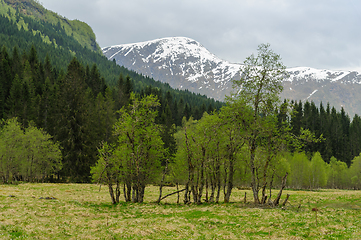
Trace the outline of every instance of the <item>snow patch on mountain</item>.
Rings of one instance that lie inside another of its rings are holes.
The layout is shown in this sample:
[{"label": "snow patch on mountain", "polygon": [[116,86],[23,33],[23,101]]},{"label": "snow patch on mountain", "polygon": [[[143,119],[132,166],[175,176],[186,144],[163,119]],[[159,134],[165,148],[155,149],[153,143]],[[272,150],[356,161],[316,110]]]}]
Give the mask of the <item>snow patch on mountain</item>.
[{"label": "snow patch on mountain", "polygon": [[289,74],[289,77],[284,80],[290,82],[302,80],[307,82],[309,80],[318,82],[323,81],[328,81],[333,82],[340,81],[340,79],[342,83],[357,83],[361,84],[361,76],[358,72],[352,71],[338,71],[332,70],[318,69],[307,67],[298,67],[294,68],[288,68],[287,70]]},{"label": "snow patch on mountain", "polygon": [[[172,88],[184,89],[209,96],[222,101],[226,95],[230,95],[232,88],[232,80],[238,80],[241,76],[243,65],[226,61],[219,58],[210,52],[203,46],[195,40],[184,37],[170,37],[145,42],[125,44],[108,47],[102,49],[105,56],[111,60],[115,60],[117,64],[160,81],[168,83]],[[332,106],[344,106],[349,113],[361,112],[360,98],[361,86],[361,76],[359,72],[355,71],[338,71],[334,70],[318,69],[307,67],[295,67],[287,69],[289,76],[284,79],[284,90],[281,94],[282,98],[307,101],[305,100],[313,101],[317,104],[330,102]]]},{"label": "snow patch on mountain", "polygon": [[142,74],[152,77],[157,80],[169,83],[172,87],[179,88],[183,87],[182,81],[186,80],[188,83],[184,87],[194,91],[201,90],[200,93],[205,93],[211,89],[218,95],[223,97],[215,97],[219,99],[224,97],[223,91],[231,88],[231,79],[239,79],[241,64],[236,64],[220,59],[210,52],[198,42],[192,39],[184,37],[170,37],[143,42],[119,45],[103,48],[103,53],[107,58],[111,60],[115,59],[118,64]]}]

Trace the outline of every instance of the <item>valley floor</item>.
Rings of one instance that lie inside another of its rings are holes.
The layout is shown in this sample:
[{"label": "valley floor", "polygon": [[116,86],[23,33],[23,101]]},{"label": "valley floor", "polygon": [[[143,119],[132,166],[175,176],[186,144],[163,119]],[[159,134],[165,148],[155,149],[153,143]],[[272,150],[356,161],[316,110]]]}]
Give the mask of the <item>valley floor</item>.
[{"label": "valley floor", "polygon": [[[151,186],[146,188],[146,198],[144,204],[121,203],[117,205],[111,205],[107,187],[90,184],[21,184],[17,185],[0,185],[0,239],[7,239],[116,239],[266,239],[361,239],[361,191],[335,190],[305,191],[286,191],[284,195],[290,194],[289,204],[282,208],[273,209],[254,207],[250,199],[243,203],[244,193],[251,197],[251,191],[234,189],[230,204],[213,204],[191,205],[176,204],[177,194],[163,200],[160,205],[153,203],[158,198],[158,187]],[[165,187],[164,194],[172,192],[175,188]],[[313,207],[318,209],[316,223],[316,212],[312,211]]]}]

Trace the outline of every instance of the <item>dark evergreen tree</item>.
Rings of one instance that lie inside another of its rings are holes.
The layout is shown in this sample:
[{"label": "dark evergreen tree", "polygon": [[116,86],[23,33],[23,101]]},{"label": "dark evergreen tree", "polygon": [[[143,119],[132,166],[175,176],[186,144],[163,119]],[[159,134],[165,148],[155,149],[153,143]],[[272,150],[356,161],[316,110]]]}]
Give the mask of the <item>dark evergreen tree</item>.
[{"label": "dark evergreen tree", "polygon": [[164,160],[162,162],[163,166],[165,164],[165,160],[172,161],[175,156],[177,150],[177,146],[174,135],[176,132],[176,128],[174,123],[173,122],[172,113],[168,104],[167,104],[163,112],[161,117],[162,121],[161,123],[163,126],[163,128],[161,132],[161,136],[164,143],[164,148],[168,150]]},{"label": "dark evergreen tree", "polygon": [[351,155],[350,136],[349,132],[350,128],[350,120],[349,116],[345,113],[344,109],[342,106],[340,113],[340,122],[342,130],[342,136],[340,136],[341,140],[340,153],[341,157],[338,159],[344,159],[344,160],[349,167],[351,164],[351,159],[352,161]]},{"label": "dark evergreen tree", "polygon": [[295,102],[292,109],[291,117],[291,121],[290,123],[292,128],[292,132],[295,136],[299,136],[302,125],[303,119],[303,108],[302,103],[300,100],[299,103]]},{"label": "dark evergreen tree", "polygon": [[78,182],[89,182],[90,168],[95,162],[95,155],[96,150],[93,145],[86,144],[90,140],[92,140],[92,133],[93,129],[90,129],[90,125],[89,104],[90,100],[87,96],[86,92],[87,86],[85,82],[85,70],[75,57],[70,63],[66,75],[60,79],[59,85],[58,106],[57,105],[58,111],[56,115],[57,122],[55,128],[55,139],[60,142],[63,150],[63,168],[60,174],[63,177],[70,177],[70,180]]},{"label": "dark evergreen tree", "polygon": [[350,159],[353,159],[358,156],[361,152],[361,120],[360,116],[356,114],[353,119],[350,125],[350,132],[349,130],[350,136],[350,155],[351,153]]},{"label": "dark evergreen tree", "polygon": [[188,105],[188,103],[186,103],[184,108],[184,112],[183,113],[184,117],[186,117],[187,122],[188,120],[189,119],[191,115],[191,111]]}]

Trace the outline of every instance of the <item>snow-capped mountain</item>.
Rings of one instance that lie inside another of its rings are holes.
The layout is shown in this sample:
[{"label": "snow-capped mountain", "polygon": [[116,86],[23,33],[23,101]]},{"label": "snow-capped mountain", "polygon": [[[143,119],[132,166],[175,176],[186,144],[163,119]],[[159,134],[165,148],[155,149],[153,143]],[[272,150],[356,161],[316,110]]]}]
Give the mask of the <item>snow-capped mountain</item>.
[{"label": "snow-capped mountain", "polygon": [[[125,44],[103,48],[103,53],[107,58],[111,60],[115,59],[116,63],[127,68],[160,81],[169,83],[172,88],[184,89],[209,96],[219,100],[223,100],[225,96],[230,94],[232,89],[232,79],[239,79],[241,71],[241,64],[231,63],[217,57],[196,41],[192,39],[183,37],[172,37],[130,44]],[[340,71],[322,70],[304,67],[288,68],[289,76],[284,82],[284,90],[280,97],[296,100],[313,100],[317,106],[322,101],[325,106],[328,101],[331,106],[335,106],[338,110],[342,107],[352,116],[356,113],[361,113],[361,106],[359,103],[361,99],[361,75],[355,71]]]},{"label": "snow-capped mountain", "polygon": [[145,42],[121,45],[103,48],[103,53],[107,58],[111,60],[115,59],[118,64],[132,70],[160,81],[169,83],[171,87],[181,89],[187,89],[194,92],[203,94],[218,99],[223,99],[226,93],[228,94],[232,86],[231,79],[239,78],[239,64],[233,64],[220,59],[210,52],[199,43],[189,38],[179,37],[174,37],[170,38],[166,38]]}]

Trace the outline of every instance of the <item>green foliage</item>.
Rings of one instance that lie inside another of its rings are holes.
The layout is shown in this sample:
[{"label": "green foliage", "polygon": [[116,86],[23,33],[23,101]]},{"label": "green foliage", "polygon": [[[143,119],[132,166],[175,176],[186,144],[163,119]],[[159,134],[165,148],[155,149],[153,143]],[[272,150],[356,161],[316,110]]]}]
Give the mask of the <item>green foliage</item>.
[{"label": "green foliage", "polygon": [[[352,159],[360,153],[360,148],[361,140],[359,136],[361,123],[358,115],[355,115],[352,122],[342,107],[341,112],[337,112],[335,108],[327,105],[326,110],[321,103],[318,109],[314,103],[306,101],[304,105],[300,102],[293,103],[290,123],[292,127],[292,132],[297,138],[302,139],[303,145],[295,149],[301,149],[307,152],[308,156],[311,157],[317,150],[328,164],[332,156],[350,166]],[[307,136],[311,136],[316,141],[309,141]]]},{"label": "green foliage", "polygon": [[[338,161],[335,157],[331,157],[329,165],[328,182],[328,187],[335,188],[345,188],[349,187],[348,171],[348,168],[346,163],[341,161]],[[352,177],[351,175],[351,179],[352,181]]]},{"label": "green foliage", "polygon": [[[282,81],[287,73],[285,72],[286,67],[282,64],[280,56],[274,53],[270,48],[270,44],[261,44],[258,48],[258,56],[251,55],[245,59],[243,73],[240,80],[233,81],[233,87],[237,92],[227,99],[231,104],[238,101],[250,107],[253,112],[250,116],[246,115],[243,121],[247,124],[247,132],[243,137],[247,139],[247,143],[249,150],[249,158],[247,162],[251,176],[251,186],[255,203],[265,203],[266,198],[265,193],[265,189],[267,185],[267,180],[268,170],[283,144],[283,137],[287,136],[287,126],[284,128],[277,129],[277,124],[279,120],[274,115],[275,109],[278,109],[279,101],[279,95],[283,89],[282,85]],[[258,193],[262,187],[262,198],[260,201]],[[262,153],[261,157],[256,157],[257,153]]]},{"label": "green foliage", "polygon": [[42,181],[58,171],[62,168],[61,157],[61,153],[59,145],[51,140],[52,137],[44,131],[33,126],[26,128],[24,132],[21,128],[16,118],[12,118],[3,123],[0,135],[0,157],[1,177],[4,183],[14,180],[33,181]]},{"label": "green foliage", "polygon": [[265,114],[271,113],[279,101],[279,93],[283,90],[282,81],[287,74],[285,70],[286,68],[281,61],[280,55],[274,53],[270,48],[270,44],[261,44],[258,48],[258,56],[251,55],[245,59],[244,64],[243,74],[240,80],[234,80],[233,85],[237,93],[233,95],[233,98],[238,97],[244,99],[245,103],[252,107],[254,111],[254,115]]},{"label": "green foliage", "polygon": [[107,184],[109,188],[110,193],[113,203],[119,202],[119,195],[114,197],[112,185],[116,182],[118,190],[121,181],[127,189],[124,193],[125,197],[125,201],[143,202],[144,194],[144,190],[147,184],[154,181],[160,171],[160,163],[165,154],[164,144],[161,138],[161,127],[154,123],[157,115],[156,107],[160,105],[155,96],[151,95],[138,100],[132,92],[130,98],[130,104],[122,108],[119,112],[119,118],[114,127],[114,133],[117,138],[117,145],[113,148],[105,143],[99,151],[99,158],[96,166],[92,169],[93,179]]},{"label": "green foliage", "polygon": [[302,153],[295,152],[289,159],[289,161],[291,169],[289,180],[289,186],[290,186],[297,189],[307,188],[308,186],[308,182],[310,170],[310,164],[308,159],[305,153],[301,152]]},{"label": "green foliage", "polygon": [[55,26],[60,27],[64,30],[67,36],[72,36],[81,46],[97,52],[101,54],[101,50],[95,40],[95,35],[90,26],[85,23],[78,20],[69,20],[51,11],[47,10],[39,3],[33,0],[29,0],[25,3],[21,1],[13,0],[12,1],[6,0],[2,0],[0,5],[4,10],[0,12],[4,16],[6,16],[10,20],[17,24],[18,30],[23,29],[26,31],[31,30],[34,35],[39,34],[45,43],[50,44],[57,42],[51,35],[47,35],[43,32],[36,29],[32,29],[33,25],[28,23],[28,19],[32,19],[41,24],[41,22],[51,25]]},{"label": "green foliage", "polygon": [[359,156],[355,157],[352,161],[352,163],[349,170],[350,171],[349,175],[351,178],[351,186],[355,189],[361,189],[361,153]]},{"label": "green foliage", "polygon": [[325,187],[327,182],[327,173],[326,164],[323,160],[319,152],[316,152],[313,156],[311,160],[310,165],[309,185],[311,189],[315,189]]}]

